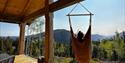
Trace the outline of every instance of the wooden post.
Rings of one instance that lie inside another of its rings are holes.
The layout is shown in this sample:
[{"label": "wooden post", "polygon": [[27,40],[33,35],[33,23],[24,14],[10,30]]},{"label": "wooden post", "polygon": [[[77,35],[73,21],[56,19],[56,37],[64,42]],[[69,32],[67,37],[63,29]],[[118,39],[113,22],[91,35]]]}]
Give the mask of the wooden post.
[{"label": "wooden post", "polygon": [[19,24],[20,30],[19,40],[18,49],[18,54],[24,54],[25,46],[25,39],[24,41],[25,37],[25,29],[26,23],[23,22]]},{"label": "wooden post", "polygon": [[46,0],[45,4],[46,2],[46,8],[45,19],[46,19],[45,23],[46,21],[45,26],[45,63],[54,63],[54,42],[53,33],[54,35],[53,30],[53,13],[50,13],[49,10],[49,3],[53,1],[51,0],[52,1]]}]

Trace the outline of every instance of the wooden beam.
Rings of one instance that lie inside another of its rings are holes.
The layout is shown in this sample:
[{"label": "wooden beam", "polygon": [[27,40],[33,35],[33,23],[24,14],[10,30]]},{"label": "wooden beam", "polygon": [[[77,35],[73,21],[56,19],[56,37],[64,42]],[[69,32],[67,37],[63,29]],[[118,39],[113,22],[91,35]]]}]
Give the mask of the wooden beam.
[{"label": "wooden beam", "polygon": [[19,24],[20,22],[21,21],[17,21],[6,19],[0,19],[0,22],[10,23],[14,23]]},{"label": "wooden beam", "polygon": [[[49,7],[49,12],[53,12],[61,9],[65,7],[67,7],[76,3],[79,1],[85,1],[83,0],[61,0],[57,1],[51,4],[50,3],[48,9]],[[23,20],[26,21],[30,19],[33,19],[40,16],[44,15],[46,11],[45,12],[45,7],[27,16],[25,16]],[[27,22],[30,23],[31,23],[31,21]]]},{"label": "wooden beam", "polygon": [[3,13],[5,14],[0,15],[0,22],[4,22],[13,23],[21,23],[22,21],[22,17],[14,15],[9,14],[5,13],[7,14]]},{"label": "wooden beam", "polygon": [[21,13],[20,12],[20,16],[24,16],[25,12],[26,12],[30,5],[30,1],[32,0],[27,0],[27,1]]},{"label": "wooden beam", "polygon": [[[46,22],[45,23],[45,63],[54,63],[54,40],[53,35],[54,37],[53,33],[54,35],[53,30],[53,13],[49,12],[48,6],[49,8],[48,4],[49,5],[49,0],[46,0],[46,7],[45,11],[46,9],[45,18]],[[52,0],[50,0],[51,3]]]},{"label": "wooden beam", "polygon": [[53,22],[52,17],[53,19],[52,15],[54,14],[51,13],[49,13],[45,15],[46,19],[46,23],[45,27],[46,25],[45,34],[45,59],[46,63],[53,63],[54,59],[54,42],[53,33],[54,35],[53,30]]},{"label": "wooden beam", "polygon": [[5,11],[8,4],[9,0],[6,0],[5,4],[3,8],[2,13],[4,13],[4,11]]},{"label": "wooden beam", "polygon": [[[10,0],[6,0],[6,2],[2,11],[1,13],[0,11],[0,22],[15,23],[18,24],[22,22],[23,16],[22,15],[20,16],[10,14],[6,13],[5,14],[6,8],[7,7]],[[23,8],[23,11],[22,12],[25,10]],[[26,6],[26,5],[25,4],[25,6]],[[24,6],[24,8],[25,8],[25,7]],[[21,13],[21,14],[22,14],[23,13]]]},{"label": "wooden beam", "polygon": [[83,1],[85,0],[58,0],[58,1],[49,5],[49,11],[53,12],[61,9],[69,6],[79,2]]},{"label": "wooden beam", "polygon": [[25,37],[25,28],[26,24],[27,23],[23,22],[19,24],[20,30],[19,40],[18,47],[18,54],[24,54],[25,46],[25,39],[24,41]]}]

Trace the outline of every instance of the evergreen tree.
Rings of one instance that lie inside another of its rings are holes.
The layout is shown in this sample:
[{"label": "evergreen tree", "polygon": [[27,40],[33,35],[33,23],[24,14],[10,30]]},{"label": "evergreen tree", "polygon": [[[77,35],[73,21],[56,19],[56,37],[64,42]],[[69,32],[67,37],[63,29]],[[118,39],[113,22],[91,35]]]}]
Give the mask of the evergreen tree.
[{"label": "evergreen tree", "polygon": [[118,55],[116,51],[114,50],[113,49],[112,59],[113,61],[117,61],[118,59]]},{"label": "evergreen tree", "polygon": [[103,51],[103,53],[105,61],[107,58],[107,50],[106,52],[104,48]]},{"label": "evergreen tree", "polygon": [[93,48],[92,58],[98,58],[98,53],[99,51],[96,45],[94,45]]}]

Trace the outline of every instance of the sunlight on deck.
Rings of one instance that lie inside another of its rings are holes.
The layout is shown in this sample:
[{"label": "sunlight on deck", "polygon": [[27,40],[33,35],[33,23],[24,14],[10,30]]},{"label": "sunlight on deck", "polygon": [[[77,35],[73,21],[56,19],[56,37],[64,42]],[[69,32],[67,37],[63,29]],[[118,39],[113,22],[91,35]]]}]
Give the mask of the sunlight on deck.
[{"label": "sunlight on deck", "polygon": [[37,59],[33,58],[29,56],[23,55],[17,55],[16,54],[14,63],[37,63]]}]

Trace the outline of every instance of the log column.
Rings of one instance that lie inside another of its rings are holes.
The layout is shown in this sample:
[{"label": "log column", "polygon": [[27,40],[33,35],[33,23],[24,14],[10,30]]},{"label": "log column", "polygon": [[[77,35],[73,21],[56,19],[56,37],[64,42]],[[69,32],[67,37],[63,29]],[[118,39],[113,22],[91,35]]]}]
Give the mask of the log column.
[{"label": "log column", "polygon": [[18,54],[24,54],[25,46],[25,28],[26,24],[27,23],[23,22],[19,24],[20,30],[19,40],[18,47]]},{"label": "log column", "polygon": [[51,0],[46,0],[45,5],[46,3],[46,9],[45,18],[46,22],[45,20],[46,24],[45,22],[45,63],[54,63],[54,38],[53,33],[54,35],[53,30],[53,13],[51,12],[49,12],[49,3],[53,1],[52,0],[50,1]]}]

